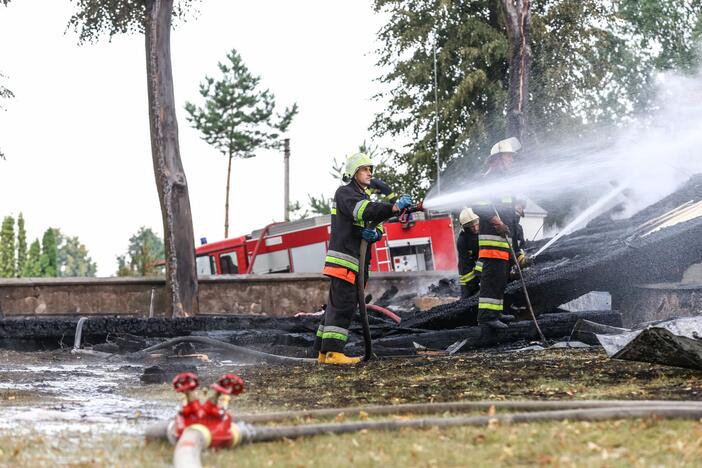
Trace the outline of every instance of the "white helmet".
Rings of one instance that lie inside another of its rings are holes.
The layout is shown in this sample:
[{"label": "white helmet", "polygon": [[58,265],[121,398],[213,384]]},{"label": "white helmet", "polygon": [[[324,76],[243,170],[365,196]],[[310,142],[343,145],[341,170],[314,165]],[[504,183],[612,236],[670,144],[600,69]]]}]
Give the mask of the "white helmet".
[{"label": "white helmet", "polygon": [[479,217],[475,214],[471,208],[464,207],[459,216],[459,221],[462,226],[473,223],[478,221]]},{"label": "white helmet", "polygon": [[521,149],[521,144],[517,138],[511,137],[512,138],[505,139],[498,142],[491,148],[490,156],[492,156],[503,153],[515,153]]}]

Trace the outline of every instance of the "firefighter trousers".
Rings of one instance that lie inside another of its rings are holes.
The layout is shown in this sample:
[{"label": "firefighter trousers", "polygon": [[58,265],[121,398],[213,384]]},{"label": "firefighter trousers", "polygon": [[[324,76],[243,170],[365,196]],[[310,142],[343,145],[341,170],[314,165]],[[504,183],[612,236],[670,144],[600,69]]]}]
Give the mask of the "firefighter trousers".
[{"label": "firefighter trousers", "polygon": [[479,291],[480,288],[478,279],[474,279],[474,280],[466,284],[461,284],[461,299],[465,299],[472,296],[474,294]]},{"label": "firefighter trousers", "polygon": [[357,309],[357,292],[356,285],[340,279],[332,277],[329,292],[329,297],[325,313],[317,330],[314,345],[314,350],[324,352],[343,352],[343,349],[348,339],[348,328]]},{"label": "firefighter trousers", "polygon": [[483,269],[480,281],[480,288],[478,310],[478,322],[484,322],[496,319],[503,313],[504,307],[504,294],[507,283],[507,275],[509,266],[509,262],[506,260],[487,258],[482,258]]}]

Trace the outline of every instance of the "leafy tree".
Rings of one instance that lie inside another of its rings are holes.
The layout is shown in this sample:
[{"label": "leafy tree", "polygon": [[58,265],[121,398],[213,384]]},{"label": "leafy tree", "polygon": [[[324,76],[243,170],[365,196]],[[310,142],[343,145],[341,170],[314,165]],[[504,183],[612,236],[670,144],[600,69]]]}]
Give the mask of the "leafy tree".
[{"label": "leafy tree", "polygon": [[16,276],[15,240],[14,227],[15,222],[13,216],[6,216],[3,220],[0,232],[0,277],[11,278]]},{"label": "leafy tree", "polygon": [[[385,151],[403,181],[402,187],[421,199],[437,173],[435,154],[437,147],[435,131],[436,104],[434,90],[434,46],[437,51],[437,87],[439,126],[438,150],[442,169],[452,164],[456,173],[474,172],[480,167],[492,144],[505,136],[508,104],[510,45],[501,4],[512,0],[476,0],[469,2],[448,2],[444,0],[374,0],[374,10],[388,14],[389,20],[379,32],[378,64],[388,71],[378,79],[387,89],[376,97],[388,100],[384,110],[376,115],[371,128],[376,135],[407,139],[411,142],[402,148],[390,148]],[[587,127],[607,127],[622,121],[651,105],[651,84],[656,71],[675,67],[690,70],[698,65],[697,47],[702,29],[702,3],[694,0],[534,0],[530,2],[532,61],[526,120],[530,123],[524,136],[526,143],[546,140],[562,133],[578,139],[587,133]]]},{"label": "leafy tree", "polygon": [[22,213],[20,213],[17,220],[17,260],[16,271],[18,276],[22,276],[25,266],[27,259],[27,242],[25,226],[25,221]]},{"label": "leafy tree", "polygon": [[164,250],[164,245],[163,240],[159,237],[149,228],[142,226],[135,235],[130,238],[128,248],[126,254],[117,257],[118,265],[117,276],[154,276],[163,274],[162,268],[158,263],[163,260]]},{"label": "leafy tree", "polygon": [[58,254],[56,234],[56,230],[52,228],[48,228],[44,233],[42,239],[41,254],[39,258],[39,265],[42,277],[54,277],[58,276]]},{"label": "leafy tree", "polygon": [[146,45],[146,61],[152,156],[155,178],[160,201],[165,239],[166,288],[168,292],[167,313],[177,317],[196,315],[198,311],[198,289],[192,220],[187,182],[180,157],[173,87],[170,46],[170,31],[172,18],[181,19],[186,18],[194,0],[180,0],[174,6],[174,0],[72,0],[77,6],[77,12],[69,19],[69,26],[78,31],[80,43],[96,41],[105,33],[110,38],[119,33],[144,33]]},{"label": "leafy tree", "polygon": [[227,56],[227,61],[217,63],[221,77],[215,78],[207,76],[200,86],[200,94],[205,102],[201,107],[187,101],[185,108],[192,126],[201,132],[203,140],[214,147],[227,158],[227,172],[225,198],[224,238],[228,238],[229,218],[229,200],[232,158],[252,158],[258,149],[281,146],[280,134],[286,131],[298,111],[297,103],[286,109],[279,115],[275,114],[275,97],[268,89],[260,90],[260,76],[254,76],[249,70],[236,50],[232,49]]},{"label": "leafy tree", "polygon": [[59,229],[55,229],[55,233],[58,247],[58,275],[62,277],[94,277],[97,269],[96,263],[92,260],[85,245],[81,243],[77,236],[64,236]]},{"label": "leafy tree", "polygon": [[30,245],[24,267],[21,273],[21,277],[37,278],[42,276],[41,263],[40,264],[41,252],[41,246],[39,240],[35,239]]}]

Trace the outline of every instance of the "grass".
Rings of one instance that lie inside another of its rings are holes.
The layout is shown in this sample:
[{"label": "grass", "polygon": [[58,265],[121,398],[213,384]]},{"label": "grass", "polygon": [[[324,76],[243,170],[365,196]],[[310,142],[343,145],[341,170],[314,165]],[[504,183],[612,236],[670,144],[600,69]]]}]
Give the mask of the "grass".
[{"label": "grass", "polygon": [[[324,435],[310,438],[251,445],[229,450],[207,451],[203,456],[203,465],[215,467],[236,466],[240,467],[363,466],[519,466],[533,465],[622,467],[629,466],[698,466],[702,451],[702,424],[695,421],[664,421],[647,419],[641,420],[588,423],[559,422],[476,428],[458,428],[418,430],[404,430],[397,432],[365,432],[340,436]],[[34,434],[18,439],[0,435],[0,466],[54,466],[58,464],[79,467],[114,466],[131,467],[167,467],[172,461],[172,447],[165,443],[145,444],[136,437],[68,433],[55,438]]]},{"label": "grass", "polygon": [[[375,404],[492,399],[696,399],[701,399],[702,374],[696,371],[638,363],[610,360],[601,351],[581,350],[551,350],[531,353],[476,353],[457,356],[377,361],[354,368],[303,366],[294,367],[265,365],[227,368],[212,365],[199,371],[202,381],[209,385],[220,373],[234,371],[244,378],[248,390],[233,401],[232,412],[270,411]],[[312,438],[253,445],[232,450],[208,451],[203,459],[206,466],[327,466],[331,465],[388,466],[481,466],[508,465],[605,466],[696,465],[702,454],[702,425],[697,421],[644,420],[585,423],[560,422],[474,428],[456,428],[359,433],[340,436],[325,435]],[[145,445],[138,436],[108,434],[92,431],[69,431],[56,437],[42,434],[40,428],[29,425],[22,434],[0,433],[0,466],[53,466],[58,463],[74,466],[169,466],[173,449],[166,444],[156,443]],[[121,388],[122,393],[145,400],[177,400],[169,384]],[[0,394],[0,404],[11,404],[1,398],[5,393]],[[30,399],[18,403],[30,405]]]}]

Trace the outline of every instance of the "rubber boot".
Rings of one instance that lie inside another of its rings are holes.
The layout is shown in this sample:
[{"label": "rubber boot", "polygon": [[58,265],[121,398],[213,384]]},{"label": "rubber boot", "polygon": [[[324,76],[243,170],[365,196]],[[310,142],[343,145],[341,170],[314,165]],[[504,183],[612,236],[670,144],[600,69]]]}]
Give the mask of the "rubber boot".
[{"label": "rubber boot", "polygon": [[350,365],[357,364],[361,361],[361,357],[347,357],[344,353],[334,352],[327,352],[324,359],[323,364],[344,365]]},{"label": "rubber boot", "polygon": [[326,357],[325,353],[324,353],[320,351],[318,355],[318,362],[319,364],[323,364],[325,363],[325,359]]},{"label": "rubber boot", "polygon": [[500,314],[498,319],[503,322],[508,323],[514,321],[516,317],[514,315],[506,314]]}]

